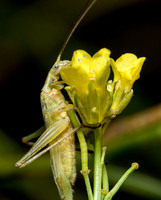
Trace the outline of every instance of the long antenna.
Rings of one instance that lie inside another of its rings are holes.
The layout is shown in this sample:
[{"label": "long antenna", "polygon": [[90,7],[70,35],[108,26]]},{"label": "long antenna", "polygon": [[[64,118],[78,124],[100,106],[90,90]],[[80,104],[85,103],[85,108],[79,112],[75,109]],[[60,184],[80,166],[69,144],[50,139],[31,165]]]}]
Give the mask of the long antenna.
[{"label": "long antenna", "polygon": [[64,42],[61,49],[56,61],[57,62],[59,62],[61,58],[63,52],[67,44],[73,33],[79,24],[86,14],[90,9],[96,1],[97,0],[88,0],[88,1],[85,5],[80,14],[77,18],[74,24],[73,25],[73,26],[67,37]]}]

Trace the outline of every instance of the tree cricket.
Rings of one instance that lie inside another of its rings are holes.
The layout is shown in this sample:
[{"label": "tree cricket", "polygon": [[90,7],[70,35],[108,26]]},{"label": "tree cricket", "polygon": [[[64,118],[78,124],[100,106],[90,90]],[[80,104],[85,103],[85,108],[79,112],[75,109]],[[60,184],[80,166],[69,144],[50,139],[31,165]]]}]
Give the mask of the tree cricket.
[{"label": "tree cricket", "polygon": [[68,200],[73,200],[73,194],[72,185],[74,185],[76,177],[76,172],[75,149],[75,139],[74,132],[81,127],[73,128],[70,118],[68,115],[67,111],[71,109],[72,105],[67,102],[60,90],[64,87],[63,82],[59,80],[59,76],[60,70],[68,65],[71,65],[71,62],[67,60],[61,61],[61,56],[70,38],[78,25],[85,15],[95,2],[97,0],[89,0],[85,6],[66,39],[62,47],[55,63],[50,70],[47,77],[40,96],[41,98],[41,104],[43,116],[45,124],[45,130],[43,133],[43,127],[38,133],[29,135],[29,137],[25,137],[26,141],[28,141],[40,135],[41,135],[28,152],[17,162],[15,166],[20,168],[26,166],[39,157],[43,154],[50,150],[51,161],[51,165],[54,177],[61,199]]}]

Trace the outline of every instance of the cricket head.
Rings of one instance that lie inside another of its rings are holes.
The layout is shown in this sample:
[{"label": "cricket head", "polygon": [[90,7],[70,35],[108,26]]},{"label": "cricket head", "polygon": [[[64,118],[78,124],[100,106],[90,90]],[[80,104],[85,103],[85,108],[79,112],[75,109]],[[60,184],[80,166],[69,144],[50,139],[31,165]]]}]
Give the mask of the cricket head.
[{"label": "cricket head", "polygon": [[59,61],[57,62],[53,65],[51,70],[53,75],[55,76],[59,75],[61,70],[66,67],[71,65],[71,61],[67,60],[63,60],[65,61]]}]

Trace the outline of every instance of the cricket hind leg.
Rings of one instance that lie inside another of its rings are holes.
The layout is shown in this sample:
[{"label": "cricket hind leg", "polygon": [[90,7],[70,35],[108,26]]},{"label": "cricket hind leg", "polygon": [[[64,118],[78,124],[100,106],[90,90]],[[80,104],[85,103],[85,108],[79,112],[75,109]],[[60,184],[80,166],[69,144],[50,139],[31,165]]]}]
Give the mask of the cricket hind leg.
[{"label": "cricket hind leg", "polygon": [[34,142],[30,141],[40,136],[45,130],[45,125],[43,126],[33,133],[26,136],[22,138],[22,142],[30,146],[31,146],[35,143]]},{"label": "cricket hind leg", "polygon": [[[48,128],[43,133],[38,139],[27,153],[16,163],[16,167],[23,167],[30,163],[34,160],[40,156],[36,156],[35,154],[36,154],[43,148],[53,140],[57,138],[57,136],[58,136],[68,127],[70,122],[64,119],[57,121],[54,123]],[[33,160],[34,155],[35,155],[35,157]]]}]

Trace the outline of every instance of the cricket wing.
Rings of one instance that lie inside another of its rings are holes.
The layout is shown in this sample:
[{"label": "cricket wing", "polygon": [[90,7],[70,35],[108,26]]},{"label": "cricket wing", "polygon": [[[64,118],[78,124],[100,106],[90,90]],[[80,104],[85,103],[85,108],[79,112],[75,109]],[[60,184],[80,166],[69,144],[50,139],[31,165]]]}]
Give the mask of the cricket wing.
[{"label": "cricket wing", "polygon": [[[33,156],[39,152],[39,151],[53,140],[57,138],[69,125],[70,122],[69,121],[65,119],[62,119],[58,121],[55,121],[52,125],[47,128],[45,132],[41,135],[28,152],[16,163],[16,167],[23,167],[30,163],[31,162],[28,162]],[[26,163],[28,164],[25,164]]]}]

